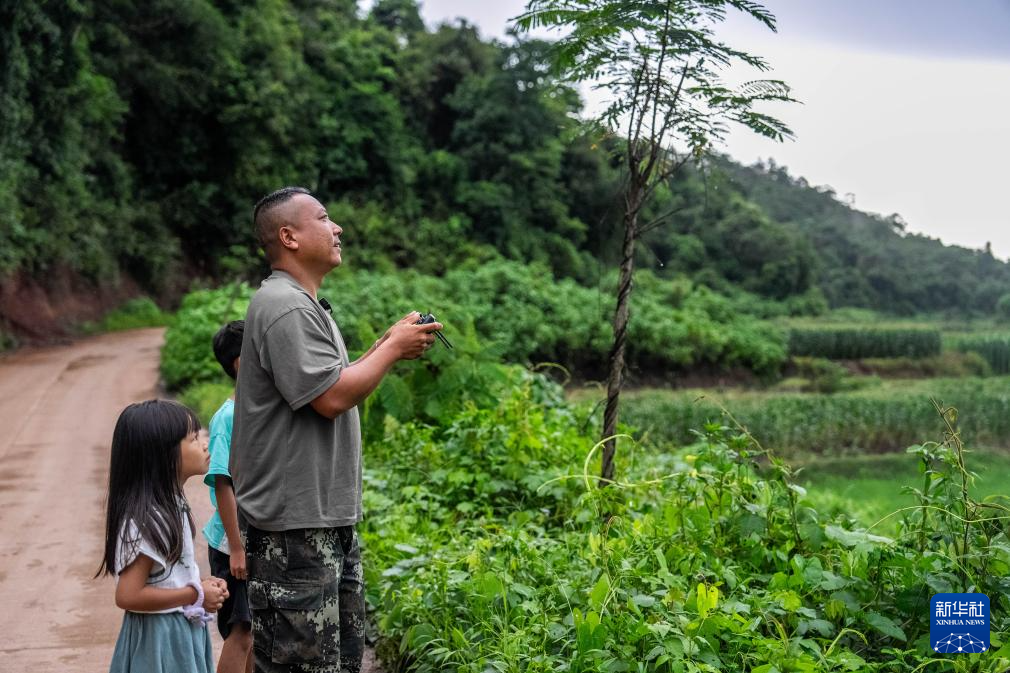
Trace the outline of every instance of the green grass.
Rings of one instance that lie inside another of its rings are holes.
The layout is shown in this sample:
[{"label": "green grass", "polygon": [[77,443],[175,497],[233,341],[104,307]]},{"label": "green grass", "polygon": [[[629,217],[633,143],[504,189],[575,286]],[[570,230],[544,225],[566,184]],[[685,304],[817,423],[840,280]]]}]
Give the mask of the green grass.
[{"label": "green grass", "polygon": [[[801,468],[798,481],[808,489],[808,499],[819,510],[845,514],[883,534],[894,534],[900,516],[887,516],[916,502],[913,495],[902,492],[904,487],[921,488],[922,482],[917,459],[903,451],[910,444],[940,439],[941,423],[928,398],[932,396],[959,409],[959,423],[966,437],[983,438],[982,443],[992,447],[968,454],[967,467],[979,475],[970,492],[977,498],[1010,495],[1010,437],[1005,422],[1010,416],[1010,377],[981,378],[943,378],[919,380],[878,380],[864,390],[834,394],[808,394],[734,389],[716,390],[631,390],[622,395],[622,421],[636,427],[654,446],[683,445],[694,440],[689,430],[712,418],[730,424],[715,404],[720,402],[766,445],[788,454],[793,465]],[[604,396],[600,390],[586,388],[569,391],[570,399],[590,406]],[[869,449],[886,453],[855,453]]]},{"label": "green grass", "polygon": [[116,309],[108,313],[100,320],[96,322],[87,322],[81,326],[81,331],[86,334],[95,334],[132,329],[167,326],[171,315],[162,311],[153,300],[147,297],[139,297],[128,301]]},{"label": "green grass", "polygon": [[[902,492],[905,487],[921,488],[922,480],[916,457],[904,453],[894,454],[812,459],[793,466],[802,467],[797,480],[809,490],[807,496],[817,509],[828,512],[844,513],[856,519],[866,526],[875,526],[873,532],[887,535],[895,532],[900,515],[889,516],[899,510],[913,506],[916,500],[913,495]],[[977,474],[978,478],[968,489],[972,496],[980,500],[989,497],[1010,496],[1010,451],[981,448],[966,455],[966,467]]]},{"label": "green grass", "polygon": [[0,353],[17,348],[18,344],[17,338],[0,328]]}]

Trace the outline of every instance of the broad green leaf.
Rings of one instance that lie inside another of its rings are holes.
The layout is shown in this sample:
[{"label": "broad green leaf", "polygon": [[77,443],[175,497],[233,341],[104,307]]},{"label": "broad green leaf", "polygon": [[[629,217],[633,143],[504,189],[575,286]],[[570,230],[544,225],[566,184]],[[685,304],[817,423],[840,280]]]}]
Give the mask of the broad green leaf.
[{"label": "broad green leaf", "polygon": [[591,591],[589,597],[589,604],[596,612],[601,610],[611,587],[609,575],[607,573],[603,573]]},{"label": "broad green leaf", "polygon": [[866,623],[885,635],[889,636],[902,641],[906,641],[906,636],[902,629],[891,619],[885,616],[875,612],[867,612],[864,617]]}]

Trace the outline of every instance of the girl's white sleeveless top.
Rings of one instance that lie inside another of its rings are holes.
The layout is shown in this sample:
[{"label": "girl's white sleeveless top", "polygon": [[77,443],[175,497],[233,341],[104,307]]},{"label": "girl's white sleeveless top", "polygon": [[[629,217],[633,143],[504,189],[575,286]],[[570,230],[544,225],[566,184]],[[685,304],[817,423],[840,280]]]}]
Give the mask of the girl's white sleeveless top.
[{"label": "girl's white sleeveless top", "polygon": [[[194,552],[193,534],[189,522],[189,518],[185,512],[179,511],[183,525],[183,548],[180,560],[168,567],[164,558],[156,552],[150,542],[141,536],[134,522],[130,520],[120,535],[117,546],[115,576],[117,585],[121,571],[136,559],[140,553],[155,561],[146,585],[162,589],[173,589],[186,587],[192,583],[200,584],[200,575]],[[182,606],[152,613],[161,613],[182,612]]]}]

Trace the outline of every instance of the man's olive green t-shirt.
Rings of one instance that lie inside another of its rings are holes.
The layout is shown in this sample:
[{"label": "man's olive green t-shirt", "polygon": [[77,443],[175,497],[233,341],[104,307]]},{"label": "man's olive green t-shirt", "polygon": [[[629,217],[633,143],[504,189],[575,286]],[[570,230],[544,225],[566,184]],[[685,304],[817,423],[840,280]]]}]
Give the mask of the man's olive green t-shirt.
[{"label": "man's olive green t-shirt", "polygon": [[336,323],[317,301],[288,274],[276,269],[253,296],[247,313],[236,389],[234,423],[229,466],[241,519],[257,528],[270,531],[346,526],[361,521],[361,441],[358,411],[356,407],[330,420],[316,412],[309,403],[336,383],[349,358]]}]

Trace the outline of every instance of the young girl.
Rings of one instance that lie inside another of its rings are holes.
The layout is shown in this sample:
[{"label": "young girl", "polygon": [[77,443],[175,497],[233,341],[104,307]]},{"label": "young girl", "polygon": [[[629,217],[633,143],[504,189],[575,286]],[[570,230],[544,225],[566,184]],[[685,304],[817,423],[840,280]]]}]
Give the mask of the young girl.
[{"label": "young girl", "polygon": [[206,624],[228,595],[223,580],[211,578],[201,581],[194,555],[192,517],[182,491],[187,478],[206,473],[209,460],[206,440],[200,436],[200,423],[192,411],[176,402],[151,400],[128,406],[119,417],[113,435],[107,508],[105,555],[98,574],[113,574],[116,579],[116,605],[126,611],[109,672],[114,673],[213,673],[211,642]]}]

